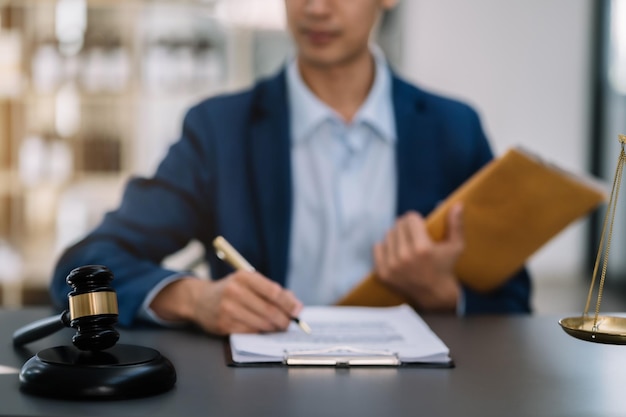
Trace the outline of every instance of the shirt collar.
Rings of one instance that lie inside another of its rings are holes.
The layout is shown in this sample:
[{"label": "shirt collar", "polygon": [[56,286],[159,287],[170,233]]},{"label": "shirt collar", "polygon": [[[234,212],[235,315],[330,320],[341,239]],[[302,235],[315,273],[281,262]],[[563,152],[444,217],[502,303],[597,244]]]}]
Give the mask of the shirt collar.
[{"label": "shirt collar", "polygon": [[[304,140],[323,122],[327,120],[341,120],[335,111],[323,102],[311,91],[302,78],[295,57],[287,64],[286,74],[291,120],[291,138],[294,143]],[[396,141],[395,123],[391,93],[391,74],[383,53],[375,44],[370,46],[375,62],[375,78],[367,97],[355,116],[352,124],[363,123],[369,125],[376,131],[379,137],[387,141]]]}]

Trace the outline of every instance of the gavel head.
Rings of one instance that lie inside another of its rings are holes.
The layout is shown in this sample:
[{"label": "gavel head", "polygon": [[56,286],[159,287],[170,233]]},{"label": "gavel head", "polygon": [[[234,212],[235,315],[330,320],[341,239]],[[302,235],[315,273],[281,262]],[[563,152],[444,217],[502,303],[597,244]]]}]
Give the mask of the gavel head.
[{"label": "gavel head", "polygon": [[113,278],[112,272],[104,266],[96,265],[87,265],[72,270],[65,280],[73,289],[68,295],[70,321],[69,325],[77,330],[72,339],[73,344],[80,350],[91,351],[98,351],[112,347],[119,340],[119,334],[113,326],[118,320],[118,309],[116,293],[110,284]]}]

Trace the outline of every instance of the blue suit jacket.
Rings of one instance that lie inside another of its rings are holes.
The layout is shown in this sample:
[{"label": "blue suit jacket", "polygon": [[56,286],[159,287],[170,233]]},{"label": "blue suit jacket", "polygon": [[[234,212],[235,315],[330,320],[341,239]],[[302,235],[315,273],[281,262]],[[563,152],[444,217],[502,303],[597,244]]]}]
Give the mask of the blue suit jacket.
[{"label": "blue suit jacket", "polygon": [[[213,277],[223,277],[231,269],[214,256],[211,243],[215,235],[223,235],[261,272],[283,285],[286,277],[292,207],[289,120],[285,75],[282,71],[278,76],[260,82],[246,92],[209,99],[190,109],[185,118],[181,139],[173,145],[152,178],[134,178],[128,183],[120,208],[106,215],[101,224],[83,240],[67,250],[57,264],[51,286],[52,297],[60,307],[66,307],[69,288],[64,279],[71,269],[82,265],[99,264],[108,266],[114,273],[113,285],[117,292],[120,309],[119,324],[130,325],[148,292],[163,279],[174,273],[159,266],[163,258],[182,248],[193,238],[204,244]],[[425,215],[461,183],[493,157],[476,113],[464,104],[427,93],[394,77],[392,88],[397,130],[398,215],[413,209]],[[478,294],[465,288],[466,313],[504,313],[529,311],[530,280],[525,270],[521,270],[501,288],[489,294]]]}]

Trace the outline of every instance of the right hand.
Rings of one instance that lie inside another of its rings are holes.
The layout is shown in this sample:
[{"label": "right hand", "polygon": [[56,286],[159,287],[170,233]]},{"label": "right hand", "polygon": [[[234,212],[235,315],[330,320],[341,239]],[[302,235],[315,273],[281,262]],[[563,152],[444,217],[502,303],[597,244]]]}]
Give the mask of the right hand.
[{"label": "right hand", "polygon": [[257,272],[237,271],[220,280],[215,281],[203,280],[191,277],[178,280],[168,285],[155,297],[150,306],[159,317],[165,320],[193,322],[209,333],[220,335],[227,335],[233,333],[249,333],[283,331],[288,327],[292,317],[296,317],[302,309],[302,303],[289,291]]}]

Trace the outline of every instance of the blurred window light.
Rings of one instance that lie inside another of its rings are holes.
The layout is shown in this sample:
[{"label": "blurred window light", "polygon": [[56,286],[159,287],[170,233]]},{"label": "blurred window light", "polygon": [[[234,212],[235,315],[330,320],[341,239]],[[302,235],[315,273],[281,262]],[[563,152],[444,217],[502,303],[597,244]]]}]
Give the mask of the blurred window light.
[{"label": "blurred window light", "polygon": [[609,81],[614,90],[621,94],[626,95],[626,0],[613,0],[611,4],[611,43],[609,71]]},{"label": "blurred window light", "polygon": [[217,18],[227,24],[246,27],[262,29],[282,29],[286,28],[285,17],[284,0],[229,0],[220,2],[215,5],[215,14]]},{"label": "blurred window light", "polygon": [[55,33],[58,41],[60,50],[64,55],[75,55],[81,50],[84,42],[84,37],[87,25],[87,7],[86,0],[57,0],[55,12]]}]

